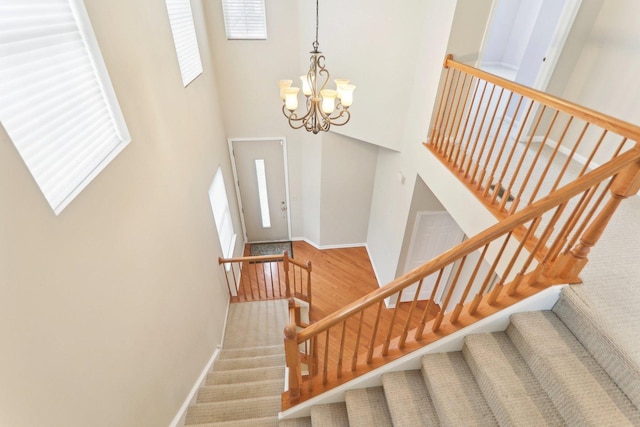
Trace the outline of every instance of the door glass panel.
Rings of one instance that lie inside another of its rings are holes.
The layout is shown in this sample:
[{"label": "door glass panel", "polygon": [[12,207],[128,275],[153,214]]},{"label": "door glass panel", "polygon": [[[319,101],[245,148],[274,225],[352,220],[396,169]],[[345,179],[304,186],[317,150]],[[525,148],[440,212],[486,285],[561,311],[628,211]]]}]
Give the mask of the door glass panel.
[{"label": "door glass panel", "polygon": [[256,159],[255,162],[257,180],[262,224],[263,228],[271,228],[271,223],[269,208],[268,195],[266,179],[265,164],[264,159]]}]

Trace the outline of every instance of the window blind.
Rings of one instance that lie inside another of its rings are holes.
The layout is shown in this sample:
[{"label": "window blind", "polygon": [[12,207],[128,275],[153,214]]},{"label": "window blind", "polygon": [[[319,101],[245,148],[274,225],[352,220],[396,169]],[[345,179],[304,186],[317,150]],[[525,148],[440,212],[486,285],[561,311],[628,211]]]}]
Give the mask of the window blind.
[{"label": "window blind", "polygon": [[225,27],[227,39],[267,39],[265,8],[264,0],[222,0]]},{"label": "window blind", "polygon": [[131,140],[119,107],[82,0],[0,0],[0,120],[48,202],[56,214],[60,213],[73,199]]},{"label": "window blind", "polygon": [[166,3],[176,51],[183,82],[185,87],[198,76],[203,72],[202,64],[198,47],[192,12],[189,0],[166,0]]}]

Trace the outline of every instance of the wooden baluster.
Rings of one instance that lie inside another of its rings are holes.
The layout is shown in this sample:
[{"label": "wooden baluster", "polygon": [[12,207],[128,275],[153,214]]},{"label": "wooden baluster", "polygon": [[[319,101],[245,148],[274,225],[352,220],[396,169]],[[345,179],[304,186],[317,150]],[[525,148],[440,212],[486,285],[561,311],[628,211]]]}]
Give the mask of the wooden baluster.
[{"label": "wooden baluster", "polygon": [[467,258],[466,254],[461,260],[459,264],[454,278],[450,286],[444,301],[439,312],[436,317],[432,326],[432,331],[437,332],[440,328],[444,315],[456,286],[459,279],[460,274]]},{"label": "wooden baluster", "polygon": [[385,301],[381,300],[378,304],[378,308],[373,330],[372,333],[366,360],[366,363],[369,364],[372,362],[372,358],[375,344],[375,340],[380,319],[382,307]]},{"label": "wooden baluster", "polygon": [[[527,100],[528,106],[525,116],[520,125],[518,133],[513,143],[505,165],[496,185],[498,191],[494,191],[491,202],[494,203],[499,193],[499,189],[503,187],[504,180],[508,171],[520,141],[527,122],[533,107],[534,102],[530,100]],[[500,203],[500,210],[504,210],[507,202],[508,204],[511,189],[510,187],[503,192],[502,199]],[[525,97],[521,95],[521,101],[525,99]],[[514,176],[518,174],[515,172]],[[527,149],[525,148],[525,153]]]},{"label": "wooden baluster", "polygon": [[331,329],[327,329],[325,332],[326,336],[325,338],[324,355],[323,366],[322,385],[326,385],[328,381],[328,363],[329,349],[330,351],[329,344],[329,333]]},{"label": "wooden baluster", "polygon": [[337,367],[337,378],[341,378],[342,377],[342,373],[343,357],[345,341],[346,325],[346,320],[341,324],[343,325],[341,335]]},{"label": "wooden baluster", "polygon": [[[493,155],[499,134],[499,130],[503,127],[502,126],[504,119],[504,114],[500,120],[499,124],[489,148],[487,156],[482,166],[482,170],[479,177],[477,179],[477,185],[476,189],[481,191],[483,182],[487,171],[487,167],[490,163]],[[493,127],[500,103],[504,94],[504,88],[502,88],[496,105],[495,107],[489,127],[487,131],[487,141]],[[509,105],[513,94],[511,91],[505,110]]]},{"label": "wooden baluster", "polygon": [[256,280],[256,285],[257,289],[258,299],[259,301],[262,297],[261,296],[261,289],[260,282],[258,274],[258,264],[262,265],[261,266],[261,268],[263,268],[262,263],[257,263],[257,262],[252,265],[254,265],[254,269]]},{"label": "wooden baluster", "polygon": [[307,301],[309,304],[309,308],[311,308],[312,301],[311,284],[311,276],[312,266],[311,261],[308,261],[307,264]]},{"label": "wooden baluster", "polygon": [[[453,140],[451,141],[450,148],[448,151],[448,156],[445,152],[445,156],[447,159],[447,161],[451,162],[453,157],[456,152],[456,147],[458,143],[457,136],[458,138],[458,134],[464,113],[464,104],[460,102],[460,98],[464,95],[467,79],[467,74],[464,74],[464,76],[460,91],[460,94],[457,98],[454,115],[454,122],[451,126],[455,125],[456,129],[452,136]],[[461,104],[463,105],[463,110],[458,117],[458,112]],[[466,96],[465,101],[466,103]],[[452,130],[453,133],[453,127]]]},{"label": "wooden baluster", "polygon": [[489,245],[485,245],[477,263],[466,287],[458,303],[454,309],[450,318],[450,323],[456,323],[462,311],[464,303],[475,281],[478,272],[480,267],[484,261],[486,254]]},{"label": "wooden baluster", "polygon": [[283,256],[283,264],[285,280],[285,286],[286,296],[287,298],[291,297],[290,283],[289,278],[289,256],[288,251],[284,251]]},{"label": "wooden baluster", "polygon": [[412,318],[419,296],[424,281],[423,277],[419,282],[415,292],[409,312],[402,331],[398,345],[400,349],[404,348],[408,336],[408,332],[411,322]]},{"label": "wooden baluster", "polygon": [[[530,197],[528,204],[533,203],[540,189],[542,184],[546,177],[555,158],[560,147],[573,120],[573,115],[569,119],[567,124],[564,128],[561,137],[554,148],[550,157],[548,160],[546,165]],[[541,149],[546,144],[547,138],[551,131],[551,126],[550,126],[544,139],[540,144]],[[559,111],[555,113],[558,115]],[[541,153],[542,149],[539,150]]]},{"label": "wooden baluster", "polygon": [[[572,162],[574,158],[576,152],[579,147],[590,124],[591,123],[586,122],[578,138],[566,160],[551,189],[549,192],[550,193],[556,190],[565,174],[569,166]],[[559,140],[557,144],[559,147],[561,143]]]},{"label": "wooden baluster", "polygon": [[[465,124],[461,136],[460,145],[453,162],[453,167],[458,167],[458,171],[460,171],[464,162],[469,141],[471,132],[469,134],[469,138],[467,138],[467,144],[464,144],[465,136],[466,135],[474,104],[478,88],[478,81],[472,76],[467,94],[467,98],[465,100],[466,117],[464,120]],[[468,96],[472,89],[473,87],[473,95],[470,103],[468,103]],[[460,156],[461,152],[463,154]]]},{"label": "wooden baluster", "polygon": [[565,246],[564,255],[565,255],[576,245],[577,241],[587,227],[590,221],[598,210],[602,204],[609,191],[613,181],[613,178],[611,178],[603,189],[595,202],[591,207],[589,212],[581,223],[579,227],[575,230],[568,242]]},{"label": "wooden baluster", "polygon": [[492,264],[479,291],[476,295],[471,303],[467,312],[471,315],[475,315],[478,307],[488,286],[493,278],[498,264],[504,253],[506,247],[512,235],[513,231],[509,231],[506,236],[497,255]]},{"label": "wooden baluster", "polygon": [[284,341],[286,365],[289,369],[288,374],[288,388],[290,401],[294,403],[299,401],[301,392],[300,388],[302,383],[302,378],[300,361],[297,338],[297,328],[295,324],[291,323],[284,328]]},{"label": "wooden baluster", "polygon": [[[440,99],[435,117],[434,125],[432,129],[429,143],[437,150],[439,137],[440,137],[440,128],[442,120],[441,111],[443,112],[443,106],[446,105],[445,94],[448,84],[449,78],[451,74],[451,70],[445,64],[446,73],[444,85],[443,89],[441,93]],[[447,56],[453,57],[451,54]],[[445,60],[446,63],[446,57]]]},{"label": "wooden baluster", "polygon": [[[535,134],[547,107],[543,104],[541,110],[530,133],[517,165],[505,193],[510,196],[513,192],[513,187],[518,178],[523,164],[531,146]],[[514,212],[520,200],[515,197],[513,198],[511,206],[509,210],[510,214]],[[505,207],[508,197],[502,199],[502,202],[500,207],[501,211]],[[526,123],[521,125],[524,130]]]},{"label": "wooden baluster", "polygon": [[[545,135],[537,150],[533,160],[529,165],[528,172],[527,172],[519,190],[513,202],[510,210],[510,214],[513,214],[516,210],[522,198],[524,191],[528,185],[532,174],[536,167],[541,154],[545,146],[544,141],[547,141],[550,133],[554,125],[559,113],[556,109],[551,122],[547,128]],[[532,132],[531,139],[535,133],[536,132]],[[539,117],[538,122],[539,123],[541,117]],[[525,152],[523,158],[526,154]]]},{"label": "wooden baluster", "polygon": [[457,71],[453,70],[452,72],[447,71],[447,77],[451,76],[451,79],[447,81],[448,84],[447,89],[448,87],[447,93],[443,92],[443,96],[445,100],[443,107],[444,107],[441,113],[439,126],[438,129],[438,137],[436,143],[436,148],[438,152],[442,152],[443,147],[446,137],[446,132],[448,116],[448,112],[450,111],[450,107],[451,91],[453,86],[453,82],[456,75],[457,75]]},{"label": "wooden baluster", "polygon": [[[613,180],[610,189],[610,198],[602,209],[592,222],[581,237],[579,243],[563,257],[559,257],[557,265],[553,272],[570,283],[574,283],[580,280],[578,276],[580,272],[586,264],[588,260],[587,256],[592,248],[598,241],[611,218],[622,200],[637,193],[640,189],[640,161],[621,170]],[[640,152],[640,149],[637,144],[634,150]]]},{"label": "wooden baluster", "polygon": [[453,108],[458,87],[461,73],[454,70],[454,74],[457,78],[453,91],[448,98],[448,114],[445,122],[444,131],[444,138],[441,139],[441,143],[440,152],[443,158],[446,158],[450,143],[451,134],[454,124],[454,118],[452,118]]},{"label": "wooden baluster", "polygon": [[[464,176],[468,175],[467,174],[467,168],[465,167],[467,152],[473,138],[473,133],[476,128],[477,118],[478,120],[479,107],[482,103],[485,93],[487,85],[485,81],[483,88],[478,104],[475,104],[475,99],[476,93],[480,84],[480,80],[477,80],[476,87],[474,93],[474,97],[470,106],[469,115],[474,109],[475,112],[472,125],[469,131],[466,146],[458,171],[460,173],[464,172]],[[469,155],[469,165],[471,165],[473,161],[472,158],[472,151]],[[477,109],[473,107],[477,105]]]},{"label": "wooden baluster", "polygon": [[[276,299],[280,297],[280,294],[276,295],[273,277],[273,262],[270,262],[269,265],[269,274],[271,286],[272,294],[272,298]],[[276,268],[278,265],[276,261],[276,263]]]},{"label": "wooden baluster", "polygon": [[[233,292],[232,294],[231,288],[228,277],[228,274],[226,270],[226,268],[223,264],[223,271],[230,296],[233,297]],[[222,258],[219,257],[218,259],[219,265],[222,265],[223,263]]]},{"label": "wooden baluster", "polygon": [[[497,115],[498,107],[502,99],[504,92],[504,88],[501,88],[499,93],[497,102],[493,110],[493,114],[491,115],[491,119],[485,133],[485,135],[478,157],[477,166],[474,171],[470,181],[473,185],[477,177],[478,186],[477,184],[476,189],[480,188],[479,184],[482,180],[482,178],[486,172],[486,165],[490,159],[488,155],[487,159],[483,162],[482,160],[486,152],[487,144],[489,140],[492,129]],[[478,178],[478,171],[482,168],[481,176]],[[485,108],[489,109],[489,105]],[[493,89],[497,88],[495,85]]]},{"label": "wooden baluster", "polygon": [[[484,111],[476,136],[469,158],[469,165],[465,173],[464,178],[466,179],[475,176],[475,170],[477,170],[477,166],[482,155],[482,149],[480,152],[478,160],[475,167],[473,166],[474,162],[474,157],[475,151],[478,145],[482,131],[488,112],[488,107],[486,107],[482,110]],[[487,105],[490,105],[492,100],[495,89],[495,85],[492,86]],[[484,98],[484,91],[489,83],[485,81],[485,87],[483,90],[483,94],[482,98]],[[478,104],[478,109],[482,108],[482,103]],[[473,179],[470,179],[470,182],[473,183]]]},{"label": "wooden baluster", "polygon": [[363,322],[364,310],[360,310],[360,317],[358,327],[353,354],[352,358],[351,369],[352,372],[356,370],[359,344],[361,336]]},{"label": "wooden baluster", "polygon": [[[465,93],[465,98],[462,104],[463,108],[460,117],[454,138],[455,143],[457,147],[455,150],[455,156],[450,155],[449,159],[452,163],[452,167],[456,168],[459,156],[461,151],[464,150],[463,143],[466,128],[467,128],[471,105],[468,104],[469,96],[472,90],[474,80],[472,76],[469,83],[468,88],[465,88],[466,84],[466,79],[467,75],[465,75],[465,84],[463,85],[463,89]],[[458,137],[460,129],[462,122],[465,123],[458,143]]]},{"label": "wooden baluster", "polygon": [[426,325],[428,315],[434,303],[433,302],[443,274],[444,268],[439,270],[437,278],[433,288],[428,302],[423,313],[420,323],[416,329],[416,332],[414,337],[416,341],[422,340],[424,329]]},{"label": "wooden baluster", "polygon": [[397,297],[396,302],[395,308],[394,308],[388,331],[386,338],[383,345],[382,352],[382,356],[387,356],[391,339],[392,333],[395,325],[395,321],[398,311],[400,307],[403,290],[400,290]]}]

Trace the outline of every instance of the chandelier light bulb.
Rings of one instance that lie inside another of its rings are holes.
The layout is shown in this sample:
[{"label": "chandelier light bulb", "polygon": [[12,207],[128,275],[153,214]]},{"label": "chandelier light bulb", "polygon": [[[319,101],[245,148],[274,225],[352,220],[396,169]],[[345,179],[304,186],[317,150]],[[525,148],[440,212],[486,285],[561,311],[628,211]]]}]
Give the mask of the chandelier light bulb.
[{"label": "chandelier light bulb", "polygon": [[312,88],[311,84],[312,84],[314,79],[313,76],[309,77],[309,75],[303,75],[299,77],[302,83],[302,91],[304,95],[308,97],[312,94]]},{"label": "chandelier light bulb", "polygon": [[280,96],[283,101],[285,100],[284,88],[285,89],[291,87],[292,83],[292,80],[280,80],[278,84],[279,84],[280,92]]},{"label": "chandelier light bulb", "polygon": [[346,85],[349,84],[350,80],[348,79],[335,79],[334,81],[336,85],[336,88],[338,92],[337,98],[340,99],[341,99],[342,95],[341,88],[342,85]]},{"label": "chandelier light bulb", "polygon": [[330,114],[334,111],[335,107],[335,100],[337,96],[337,91],[328,89],[326,89],[321,91],[322,101],[322,107],[321,105],[322,111],[326,114]]},{"label": "chandelier light bulb", "polygon": [[298,100],[297,96],[300,89],[296,87],[288,87],[283,90],[285,97],[285,103],[286,107],[289,111],[293,111],[297,109],[298,105]]},{"label": "chandelier light bulb", "polygon": [[341,93],[341,102],[344,107],[348,107],[352,105],[353,101],[353,92],[357,86],[345,84],[341,84],[339,88],[338,93]]}]

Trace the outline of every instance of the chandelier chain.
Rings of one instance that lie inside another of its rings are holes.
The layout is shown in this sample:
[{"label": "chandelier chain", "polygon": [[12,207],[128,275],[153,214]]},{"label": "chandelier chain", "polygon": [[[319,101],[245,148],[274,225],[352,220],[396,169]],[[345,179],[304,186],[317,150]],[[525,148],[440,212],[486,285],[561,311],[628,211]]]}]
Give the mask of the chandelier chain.
[{"label": "chandelier chain", "polygon": [[314,52],[318,52],[319,42],[318,43],[319,25],[319,0],[316,0],[316,30],[315,41],[313,44]]}]

